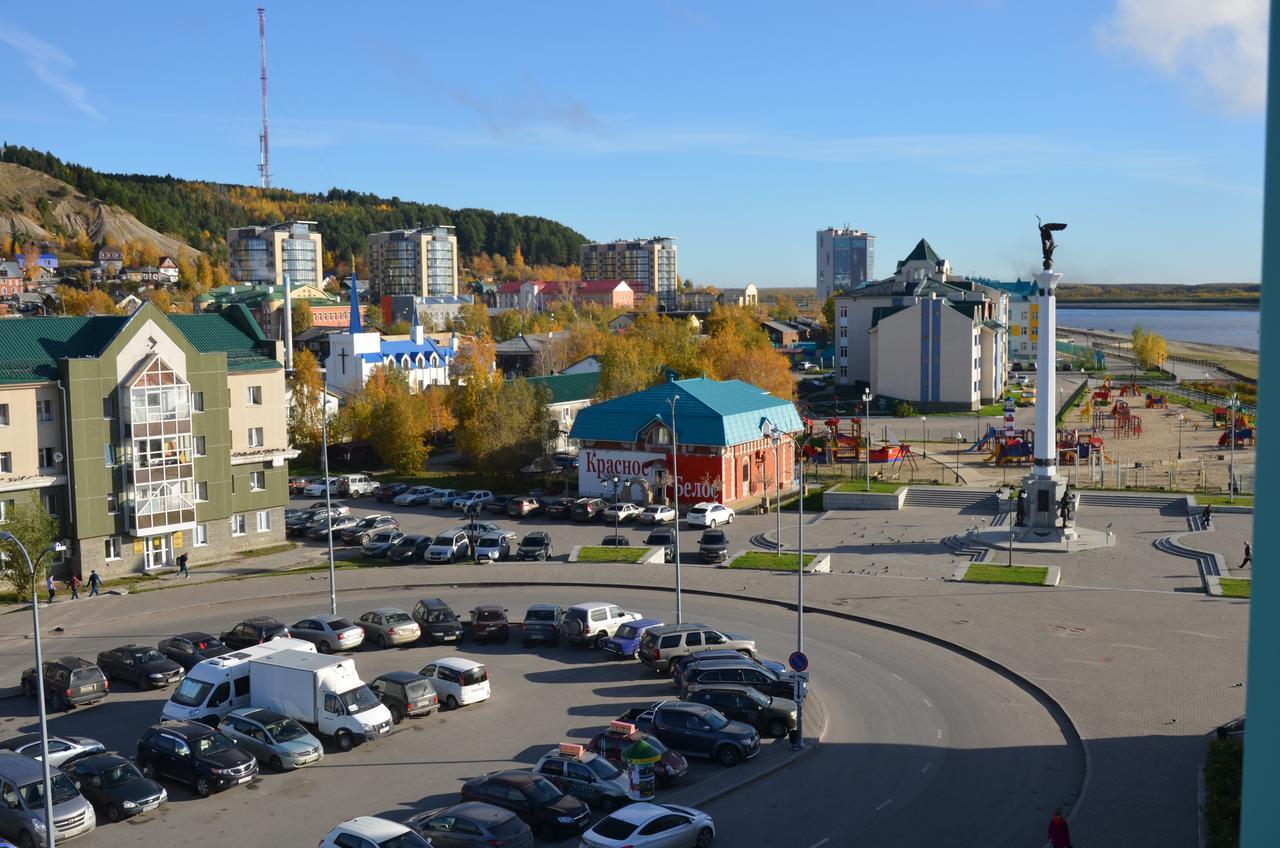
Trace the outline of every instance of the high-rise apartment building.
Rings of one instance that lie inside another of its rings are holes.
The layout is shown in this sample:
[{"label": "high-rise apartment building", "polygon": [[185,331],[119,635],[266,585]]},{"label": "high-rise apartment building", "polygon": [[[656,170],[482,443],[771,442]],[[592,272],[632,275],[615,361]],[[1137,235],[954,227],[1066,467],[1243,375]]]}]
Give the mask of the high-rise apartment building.
[{"label": "high-rise apartment building", "polygon": [[625,280],[638,298],[655,295],[660,305],[675,308],[678,284],[677,248],[672,237],[654,237],[642,240],[621,240],[605,243],[587,243],[580,248],[580,266],[583,281],[602,280]]},{"label": "high-rise apartment building", "polygon": [[817,232],[816,266],[817,270],[816,279],[817,301],[820,306],[836,291],[848,291],[874,278],[874,236],[860,230],[828,228]]},{"label": "high-rise apartment building", "polygon": [[314,229],[315,221],[286,221],[269,227],[253,226],[228,229],[227,237],[230,277],[237,283],[282,285],[286,274],[293,285],[310,285],[320,287],[323,283],[323,251],[321,234]]},{"label": "high-rise apartment building", "polygon": [[398,230],[373,233],[368,236],[368,261],[371,291],[374,297],[402,295],[421,296],[456,296],[458,292],[458,246],[453,226],[434,226],[411,230]]}]

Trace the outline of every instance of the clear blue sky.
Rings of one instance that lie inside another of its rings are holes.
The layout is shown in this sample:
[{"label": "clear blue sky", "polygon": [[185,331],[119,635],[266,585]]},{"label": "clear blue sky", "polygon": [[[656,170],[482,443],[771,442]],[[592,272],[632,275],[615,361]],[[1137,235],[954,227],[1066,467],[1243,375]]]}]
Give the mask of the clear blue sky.
[{"label": "clear blue sky", "polygon": [[[1263,129],[1261,101],[1265,16],[1263,0],[1240,0],[1221,13],[1187,0],[1116,0],[1066,3],[976,2],[757,3],[749,2],[360,4],[266,2],[274,184],[305,191],[338,186],[455,207],[472,206],[550,216],[598,240],[659,234],[679,237],[681,274],[700,283],[813,284],[815,230],[844,223],[876,233],[880,277],[923,236],[961,273],[1007,277],[1031,271],[1037,255],[1034,215],[1070,222],[1057,256],[1067,278],[1100,282],[1256,282],[1259,276]],[[255,184],[259,119],[256,2],[59,4],[56,16],[0,12],[0,50],[6,51],[6,96],[0,100],[4,139],[98,168]]]}]

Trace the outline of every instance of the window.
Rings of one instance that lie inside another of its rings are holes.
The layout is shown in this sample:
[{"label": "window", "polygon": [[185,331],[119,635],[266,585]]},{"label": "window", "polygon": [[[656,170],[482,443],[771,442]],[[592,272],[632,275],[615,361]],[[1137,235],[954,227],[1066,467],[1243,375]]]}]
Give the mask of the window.
[{"label": "window", "polygon": [[255,427],[248,430],[248,443],[250,447],[261,447],[263,444],[263,427]]},{"label": "window", "polygon": [[201,391],[191,392],[191,408],[193,412],[202,412],[205,410],[204,403],[204,393]]},{"label": "window", "polygon": [[839,358],[846,359],[848,355],[848,350],[847,346],[842,345],[839,349]]},{"label": "window", "polygon": [[55,459],[55,449],[51,447],[41,447],[39,450],[39,464],[40,468],[45,469],[53,468],[56,464]]},{"label": "window", "polygon": [[51,400],[37,400],[36,404],[37,418],[37,422],[53,422],[53,417]]},{"label": "window", "polygon": [[15,504],[15,500],[9,499],[7,500],[0,500],[0,522],[6,521],[13,513]]},{"label": "window", "polygon": [[194,436],[194,455],[198,457],[206,456],[206,436],[202,435]]},{"label": "window", "polygon": [[116,399],[114,395],[103,398],[103,418],[108,420],[116,418]]},{"label": "window", "polygon": [[46,511],[50,516],[56,519],[58,516],[58,496],[54,493],[45,493],[42,497],[43,504]]},{"label": "window", "polygon": [[114,492],[108,492],[106,496],[107,504],[107,513],[115,515],[118,511],[118,494]]},{"label": "window", "polygon": [[262,386],[248,386],[246,389],[246,404],[252,406],[258,406],[262,405]]},{"label": "window", "polygon": [[232,536],[241,536],[246,534],[246,518],[244,514],[237,514],[232,516]]},{"label": "window", "polygon": [[848,307],[842,305],[839,309],[839,317],[843,318],[847,318],[848,312]]},{"label": "window", "polygon": [[208,483],[205,481],[196,482],[196,502],[206,502],[209,500],[208,495]]},{"label": "window", "polygon": [[109,537],[104,540],[105,555],[105,559],[109,561],[121,559],[121,546],[119,537]]},{"label": "window", "polygon": [[13,473],[12,460],[12,452],[0,452],[0,472],[5,473]]},{"label": "window", "polygon": [[208,527],[207,523],[196,524],[195,533],[195,539],[194,544],[196,547],[208,545]]},{"label": "window", "polygon": [[4,426],[6,427],[10,425],[9,404],[0,404],[0,426]]},{"label": "window", "polygon": [[250,491],[261,491],[265,490],[265,471],[256,471],[250,473]]},{"label": "window", "polygon": [[110,443],[106,443],[104,446],[104,467],[114,467],[116,464],[115,450],[114,445]]},{"label": "window", "polygon": [[266,532],[271,530],[271,516],[270,511],[263,510],[257,512],[257,532]]},{"label": "window", "polygon": [[848,372],[847,366],[840,366],[839,370],[839,374],[841,378],[847,378]]},{"label": "window", "polygon": [[847,326],[841,326],[839,334],[841,338],[847,338]]}]

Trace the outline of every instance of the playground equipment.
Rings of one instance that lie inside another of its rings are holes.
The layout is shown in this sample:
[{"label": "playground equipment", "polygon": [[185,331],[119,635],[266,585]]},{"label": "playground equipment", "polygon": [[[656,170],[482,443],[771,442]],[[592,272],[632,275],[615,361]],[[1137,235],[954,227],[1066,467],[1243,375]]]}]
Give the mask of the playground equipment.
[{"label": "playground equipment", "polygon": [[[903,444],[897,446],[899,449],[895,458],[887,469],[883,472],[883,476],[891,478],[895,478],[900,475],[901,468],[905,464],[909,466],[913,472],[919,470],[913,453],[910,444]],[[876,461],[873,456],[872,462]]]},{"label": "playground equipment", "polygon": [[1065,430],[1058,430],[1057,435],[1058,460],[1060,465],[1074,465],[1087,462],[1092,454],[1102,452],[1104,448],[1104,441],[1102,437],[1094,435],[1082,436],[1077,428],[1069,431]]},{"label": "playground equipment", "polygon": [[1138,397],[1142,397],[1142,391],[1135,379],[1121,386],[1119,393],[1120,398],[1129,396]]},{"label": "playground equipment", "polygon": [[[1253,445],[1255,436],[1255,432],[1252,422],[1244,416],[1237,416],[1235,420],[1234,432],[1235,442],[1235,447],[1240,448]],[[1229,446],[1231,430],[1224,430],[1218,441],[1220,448]]]},{"label": "playground equipment", "polygon": [[1028,428],[1016,432],[1015,437],[1008,437],[1001,435],[991,441],[992,451],[985,461],[992,462],[997,465],[1016,464],[1025,464],[1031,461],[1034,455],[1034,432]]},{"label": "playground equipment", "polygon": [[1078,417],[1080,421],[1088,421],[1091,419],[1094,407],[1093,406],[1093,398],[1087,398],[1081,408]]},{"label": "playground equipment", "polygon": [[1168,402],[1166,396],[1162,395],[1156,395],[1152,393],[1147,393],[1146,398],[1146,408],[1153,409],[1168,409]]},{"label": "playground equipment", "polygon": [[[828,436],[826,443],[830,462],[860,462],[862,458],[861,454],[862,436],[862,424],[860,418],[851,418],[843,419],[835,417],[827,419],[823,422],[827,426]],[[841,433],[841,428],[847,421],[849,433]]]},{"label": "playground equipment", "polygon": [[988,425],[987,432],[966,448],[964,452],[971,453],[989,449],[992,440],[1001,438],[1002,433],[996,426]]}]

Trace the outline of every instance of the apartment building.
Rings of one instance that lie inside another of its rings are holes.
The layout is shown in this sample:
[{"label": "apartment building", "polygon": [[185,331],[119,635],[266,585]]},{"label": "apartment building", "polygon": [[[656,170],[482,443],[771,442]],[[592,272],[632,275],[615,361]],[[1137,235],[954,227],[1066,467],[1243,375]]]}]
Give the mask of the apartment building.
[{"label": "apartment building", "polygon": [[1017,280],[1012,282],[975,278],[975,282],[985,287],[1004,292],[1008,298],[1008,354],[1012,367],[1033,368],[1038,354],[1039,332],[1039,311],[1037,287],[1034,281]]},{"label": "apartment building", "polygon": [[132,315],[31,318],[0,323],[0,517],[34,497],[58,520],[69,550],[54,568],[59,578],[74,573],[84,579],[94,568],[105,577],[150,571],[172,564],[184,552],[193,565],[240,551],[282,543],[289,460],[297,454],[287,446],[284,374],[278,344],[267,340],[247,309],[237,306],[217,314],[167,315],[145,302]]},{"label": "apartment building", "polygon": [[286,275],[292,284],[323,287],[323,247],[321,234],[315,229],[316,223],[309,221],[287,221],[266,227],[252,226],[228,229],[227,240],[230,277],[237,283],[283,285]]},{"label": "apartment building", "polygon": [[649,239],[621,240],[604,243],[587,243],[580,248],[581,277],[583,281],[606,280],[627,280],[636,298],[655,296],[658,303],[669,308],[677,308],[678,274],[678,261],[675,237],[654,237]]},{"label": "apartment building", "polygon": [[443,226],[379,232],[368,235],[368,259],[371,289],[375,301],[384,296],[404,295],[453,297],[458,295],[458,244],[453,226]]},{"label": "apartment building", "polygon": [[836,291],[848,291],[874,279],[874,252],[875,236],[860,230],[844,228],[827,228],[816,233],[816,301],[821,306]]}]

